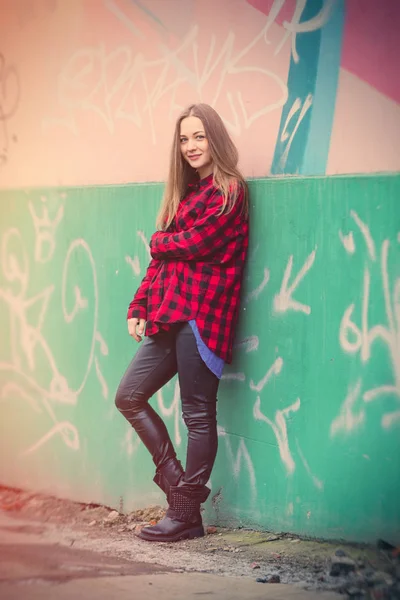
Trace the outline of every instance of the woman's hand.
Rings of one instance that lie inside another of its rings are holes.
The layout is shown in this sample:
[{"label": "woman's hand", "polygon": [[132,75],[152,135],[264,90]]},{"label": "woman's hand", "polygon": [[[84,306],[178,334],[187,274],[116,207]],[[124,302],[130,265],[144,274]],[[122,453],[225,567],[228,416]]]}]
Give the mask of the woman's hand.
[{"label": "woman's hand", "polygon": [[137,342],[141,342],[142,340],[142,336],[144,332],[145,323],[145,319],[132,318],[127,321],[128,325],[128,329],[129,335],[131,335]]}]

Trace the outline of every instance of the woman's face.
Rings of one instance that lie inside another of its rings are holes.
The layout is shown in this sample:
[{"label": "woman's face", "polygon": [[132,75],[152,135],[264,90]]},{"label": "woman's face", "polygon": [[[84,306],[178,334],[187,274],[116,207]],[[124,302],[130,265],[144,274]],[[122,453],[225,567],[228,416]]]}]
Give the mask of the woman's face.
[{"label": "woman's face", "polygon": [[180,128],[180,145],[183,158],[196,170],[201,178],[208,177],[213,171],[213,164],[208,141],[206,137],[202,121],[197,117],[191,116],[182,120]]}]

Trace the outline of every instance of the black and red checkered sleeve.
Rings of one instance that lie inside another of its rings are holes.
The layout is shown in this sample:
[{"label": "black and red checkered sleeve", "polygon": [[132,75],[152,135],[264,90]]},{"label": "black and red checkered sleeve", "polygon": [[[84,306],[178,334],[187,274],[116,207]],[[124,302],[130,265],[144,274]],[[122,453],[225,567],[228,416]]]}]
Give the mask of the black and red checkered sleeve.
[{"label": "black and red checkered sleeve", "polygon": [[145,275],[135,295],[128,308],[127,319],[134,318],[147,319],[147,307],[148,291],[150,284],[160,267],[161,261],[153,259],[150,262]]},{"label": "black and red checkered sleeve", "polygon": [[157,232],[153,235],[150,244],[151,255],[154,259],[163,260],[171,259],[188,261],[210,259],[233,238],[238,235],[237,229],[240,222],[243,205],[244,192],[240,189],[235,203],[230,212],[221,213],[223,202],[222,193],[218,191],[209,199],[206,209],[190,229],[177,233]]}]

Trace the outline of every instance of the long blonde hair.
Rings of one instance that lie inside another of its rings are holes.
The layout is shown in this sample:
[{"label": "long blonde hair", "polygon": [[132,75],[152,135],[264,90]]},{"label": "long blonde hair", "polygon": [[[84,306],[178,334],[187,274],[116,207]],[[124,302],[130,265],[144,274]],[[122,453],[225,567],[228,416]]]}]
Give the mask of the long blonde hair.
[{"label": "long blonde hair", "polygon": [[184,196],[189,183],[196,181],[197,176],[196,172],[183,158],[180,147],[180,129],[182,120],[190,116],[198,117],[202,122],[208,142],[213,163],[214,185],[221,190],[223,197],[223,203],[221,212],[230,212],[235,204],[241,187],[244,192],[243,212],[247,217],[248,211],[248,192],[246,183],[237,166],[238,160],[238,151],[230,137],[220,115],[210,106],[203,103],[190,105],[177,119],[171,151],[169,174],[164,193],[163,199],[157,219],[157,227],[162,230],[166,230],[174,219],[180,202]]}]

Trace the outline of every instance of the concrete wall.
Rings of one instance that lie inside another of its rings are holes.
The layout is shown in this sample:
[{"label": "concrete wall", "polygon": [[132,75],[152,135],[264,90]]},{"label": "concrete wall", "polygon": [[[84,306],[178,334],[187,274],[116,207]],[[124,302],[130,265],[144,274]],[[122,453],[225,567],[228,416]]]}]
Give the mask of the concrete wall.
[{"label": "concrete wall", "polygon": [[[225,371],[219,398],[219,453],[212,479],[212,494],[220,492],[217,504],[208,503],[209,519],[333,538],[369,540],[378,536],[399,539],[400,399],[400,305],[399,214],[400,176],[365,176],[361,177],[275,179],[251,182],[252,233],[251,246],[234,364]],[[63,496],[130,509],[163,500],[151,480],[153,463],[137,436],[113,406],[116,387],[137,346],[126,332],[125,310],[143,274],[149,258],[147,246],[161,192],[160,184],[0,193],[1,221],[0,324],[2,335],[0,362],[0,391],[1,453],[0,482],[36,489],[44,489]],[[186,440],[177,384],[173,380],[152,401],[165,418],[180,455],[184,461]]]},{"label": "concrete wall", "polygon": [[[400,369],[399,176],[390,174],[400,170],[400,87],[397,72],[397,34],[400,23],[400,3],[390,0],[287,0],[0,0],[0,327],[0,482],[45,490],[68,497],[127,509],[162,500],[150,479],[151,459],[112,404],[116,386],[136,347],[126,333],[125,310],[150,260],[147,247],[161,193],[166,174],[173,123],[180,109],[190,101],[208,101],[220,112],[239,148],[243,170],[252,180],[252,243],[235,363],[225,374],[219,402],[220,448],[211,484],[220,501],[207,507],[209,519],[326,537],[365,540],[379,536],[399,541],[399,482]],[[153,400],[166,419],[182,459],[186,448],[176,383],[172,382]],[[292,176],[267,179],[266,175]]]}]

